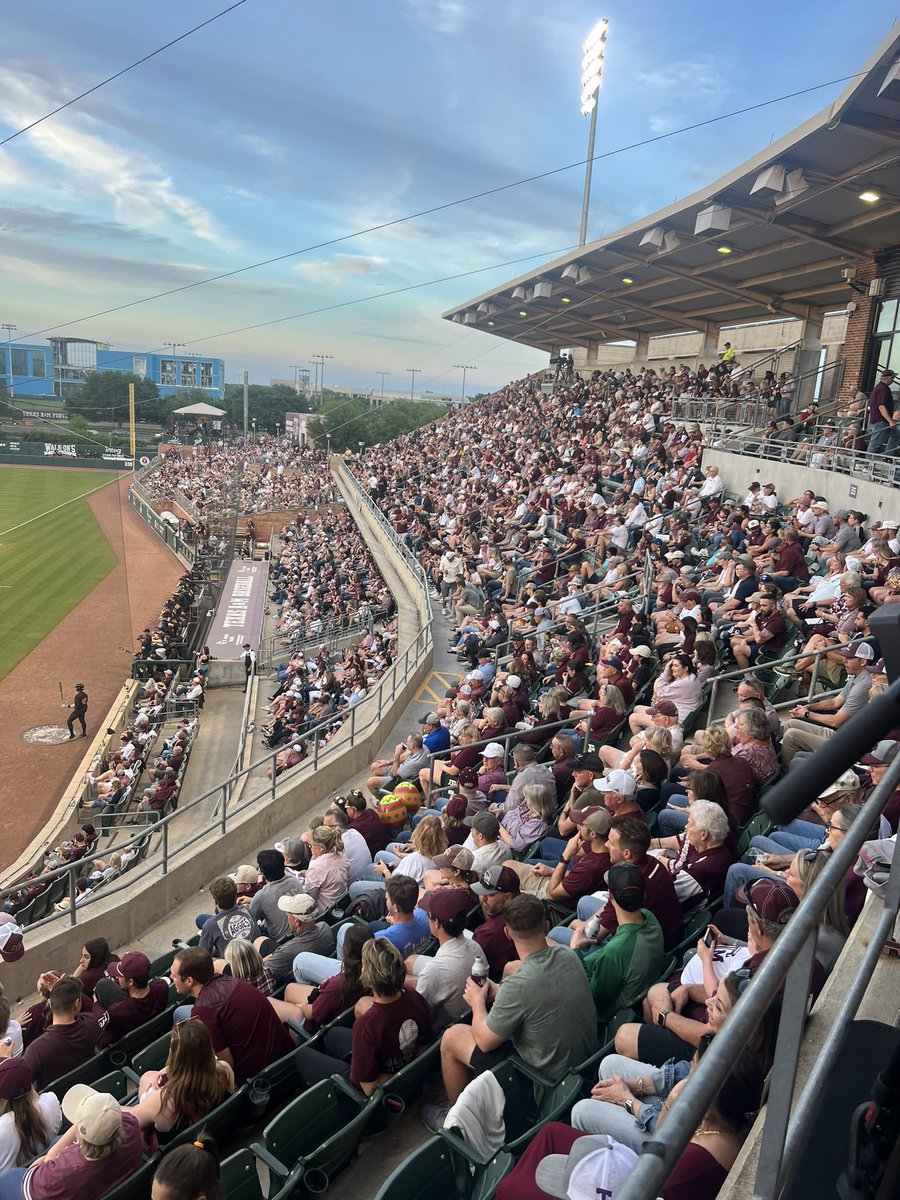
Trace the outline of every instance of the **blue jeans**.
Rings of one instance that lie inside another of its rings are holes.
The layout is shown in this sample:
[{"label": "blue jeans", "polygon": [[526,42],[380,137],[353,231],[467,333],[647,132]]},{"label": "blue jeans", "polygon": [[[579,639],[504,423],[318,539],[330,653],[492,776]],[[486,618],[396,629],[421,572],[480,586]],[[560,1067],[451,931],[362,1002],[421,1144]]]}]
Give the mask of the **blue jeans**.
[{"label": "blue jeans", "polygon": [[0,1176],[0,1200],[22,1200],[23,1192],[22,1184],[27,1168],[20,1168],[15,1167],[5,1170]]},{"label": "blue jeans", "polygon": [[548,935],[549,939],[563,946],[569,946],[571,942],[573,931],[570,926],[556,926],[549,931]]},{"label": "blue jeans", "polygon": [[180,1023],[191,1018],[193,1014],[193,1005],[183,1004],[175,1008],[173,1015],[173,1025]]},{"label": "blue jeans", "polygon": [[372,890],[385,889],[385,880],[381,878],[377,880],[372,880],[365,878],[349,884],[349,894],[352,900],[356,899],[367,891]]},{"label": "blue jeans", "polygon": [[723,904],[724,908],[734,907],[735,903],[734,899],[737,889],[742,885],[747,885],[755,880],[765,878],[772,879],[773,877],[770,873],[750,864],[738,863],[733,865],[728,869],[724,887]]},{"label": "blue jeans", "polygon": [[341,969],[341,962],[337,959],[310,952],[300,952],[293,960],[292,968],[294,979],[297,983],[319,985],[325,980],[339,973]]},{"label": "blue jeans", "polygon": [[884,453],[888,454],[892,453],[900,442],[900,429],[897,425],[890,427],[886,421],[880,421],[870,425],[870,438],[867,449],[868,454]]},{"label": "blue jeans", "polygon": [[[373,863],[384,863],[390,866],[394,866],[400,862],[400,857],[397,853],[393,852],[389,849],[376,852]],[[364,874],[361,878],[366,878],[371,877]],[[380,878],[380,875],[375,875],[374,878]],[[371,871],[371,868],[366,869]]]},{"label": "blue jeans", "polygon": [[[659,812],[657,822],[657,833],[659,837],[676,836],[682,832],[687,825],[688,817],[688,811],[680,812],[675,808],[666,807]],[[680,797],[676,796],[674,800],[686,802],[687,796]]]},{"label": "blue jeans", "polygon": [[541,861],[549,862],[554,864],[558,863],[567,844],[567,840],[565,839],[552,836],[547,836],[540,841],[539,848],[539,857]]},{"label": "blue jeans", "polygon": [[750,845],[751,849],[762,849],[769,853],[782,854],[804,849],[816,849],[822,844],[827,832],[823,826],[810,822],[795,820],[766,836],[757,836],[752,839]]},{"label": "blue jeans", "polygon": [[605,901],[596,898],[592,896],[585,896],[578,900],[576,908],[576,915],[579,920],[586,921],[591,916],[605,907]]}]

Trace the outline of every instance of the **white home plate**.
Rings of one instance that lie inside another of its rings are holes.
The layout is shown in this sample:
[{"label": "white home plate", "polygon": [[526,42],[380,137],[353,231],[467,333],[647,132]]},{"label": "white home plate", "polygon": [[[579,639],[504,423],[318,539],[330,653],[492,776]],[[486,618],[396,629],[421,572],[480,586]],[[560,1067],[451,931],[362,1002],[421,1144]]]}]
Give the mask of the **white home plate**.
[{"label": "white home plate", "polygon": [[23,739],[28,743],[43,745],[56,745],[70,740],[67,726],[49,725],[41,725],[25,730],[22,734]]}]

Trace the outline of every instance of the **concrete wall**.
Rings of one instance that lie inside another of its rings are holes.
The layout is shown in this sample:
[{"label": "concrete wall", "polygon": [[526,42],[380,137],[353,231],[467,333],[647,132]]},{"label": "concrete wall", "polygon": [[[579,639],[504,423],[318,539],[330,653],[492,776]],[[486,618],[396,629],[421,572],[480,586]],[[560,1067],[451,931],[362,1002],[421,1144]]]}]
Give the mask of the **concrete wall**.
[{"label": "concrete wall", "polygon": [[796,496],[809,487],[828,499],[831,510],[842,507],[859,509],[871,518],[896,518],[900,512],[900,498],[896,489],[861,478],[807,467],[797,464],[783,463],[724,451],[713,447],[705,450],[703,456],[703,466],[719,465],[727,490],[745,495],[748,485],[755,480],[775,483],[779,499],[783,502]]},{"label": "concrete wall", "polygon": [[[417,667],[408,671],[394,698],[384,704],[379,721],[375,694],[356,709],[359,727],[372,720],[371,729],[352,746],[347,745],[349,729],[325,750],[315,771],[304,765],[276,787],[274,799],[269,792],[240,814],[228,818],[226,831],[211,830],[188,849],[184,843],[191,833],[186,820],[170,836],[170,849],[181,846],[164,876],[160,864],[123,891],[78,910],[78,927],[63,926],[60,921],[26,935],[26,955],[18,963],[4,964],[3,982],[12,1003],[32,993],[37,974],[43,969],[71,970],[86,939],[102,936],[117,948],[133,943],[216,876],[255,855],[256,850],[292,821],[302,828],[305,815],[324,804],[348,779],[361,772],[380,750],[385,732],[399,720],[431,668],[430,633],[426,652]],[[375,518],[335,471],[347,503],[399,603],[400,653],[428,627],[428,605],[415,577],[401,555],[384,536]]]}]

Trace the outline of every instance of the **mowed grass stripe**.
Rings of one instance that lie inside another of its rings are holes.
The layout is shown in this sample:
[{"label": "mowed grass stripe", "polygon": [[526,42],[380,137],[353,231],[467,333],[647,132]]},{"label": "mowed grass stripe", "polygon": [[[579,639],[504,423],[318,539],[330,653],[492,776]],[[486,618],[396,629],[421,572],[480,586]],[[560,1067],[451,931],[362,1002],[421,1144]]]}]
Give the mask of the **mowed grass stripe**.
[{"label": "mowed grass stripe", "polygon": [[[93,471],[0,468],[0,530],[8,529],[34,517],[40,518],[0,539],[0,680],[5,676],[116,566],[117,558],[85,499],[74,499],[101,486],[105,476]],[[66,506],[55,512],[48,511],[62,504]]]}]

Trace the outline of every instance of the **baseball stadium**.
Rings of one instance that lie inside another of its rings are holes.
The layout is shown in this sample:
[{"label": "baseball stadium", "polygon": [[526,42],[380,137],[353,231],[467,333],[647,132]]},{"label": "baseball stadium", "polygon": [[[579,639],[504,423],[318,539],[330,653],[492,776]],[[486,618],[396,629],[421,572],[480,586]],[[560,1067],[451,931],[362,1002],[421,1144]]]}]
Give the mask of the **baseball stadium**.
[{"label": "baseball stadium", "polygon": [[[898,1027],[900,868],[893,855],[900,814],[900,477],[896,374],[900,365],[900,36],[897,25],[822,110],[722,173],[704,167],[698,190],[590,240],[588,169],[580,242],[472,296],[457,278],[454,305],[428,320],[540,365],[470,400],[463,368],[461,401],[386,441],[343,440],[325,420],[324,353],[319,401],[266,420],[246,380],[226,386],[226,363],[183,349],[122,355],[86,337],[6,338],[0,459],[0,753],[4,767],[0,888],[0,1200],[311,1200],[544,1200],[603,1196],[621,1200],[883,1200],[900,1195],[900,1033]],[[128,419],[68,421],[71,444],[54,435],[92,380],[128,357]],[[601,20],[584,44],[590,168],[608,25]],[[154,376],[170,406],[153,422],[139,388]]]}]

